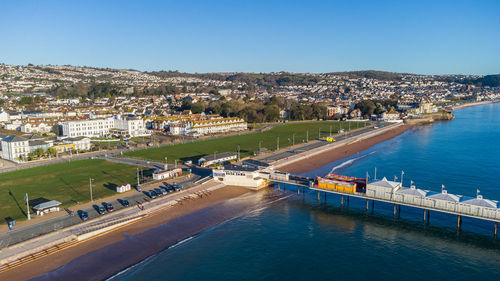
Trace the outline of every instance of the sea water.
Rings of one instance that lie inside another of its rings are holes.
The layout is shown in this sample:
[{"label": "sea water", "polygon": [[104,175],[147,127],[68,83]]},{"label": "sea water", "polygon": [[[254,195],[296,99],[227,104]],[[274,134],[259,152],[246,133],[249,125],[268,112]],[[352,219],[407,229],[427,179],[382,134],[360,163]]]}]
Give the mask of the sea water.
[{"label": "sea water", "polygon": [[[464,218],[461,232],[456,229],[457,216],[431,212],[429,224],[424,224],[422,210],[402,206],[400,218],[393,217],[393,205],[376,202],[374,210],[365,211],[365,200],[351,198],[348,206],[340,206],[340,196],[330,195],[318,201],[315,193],[299,194],[292,185],[285,190],[266,191],[280,193],[289,197],[219,225],[182,244],[164,251],[113,278],[119,280],[379,280],[500,280],[500,242],[493,238],[493,223]],[[441,191],[442,184],[451,193],[476,196],[478,191],[486,198],[500,200],[500,104],[490,104],[455,111],[456,119],[410,130],[399,136],[346,159],[328,164],[321,168],[304,174],[308,176],[322,176],[330,172],[361,177],[368,173],[372,180],[377,167],[377,178],[402,179],[406,187],[411,181],[419,188]]]}]

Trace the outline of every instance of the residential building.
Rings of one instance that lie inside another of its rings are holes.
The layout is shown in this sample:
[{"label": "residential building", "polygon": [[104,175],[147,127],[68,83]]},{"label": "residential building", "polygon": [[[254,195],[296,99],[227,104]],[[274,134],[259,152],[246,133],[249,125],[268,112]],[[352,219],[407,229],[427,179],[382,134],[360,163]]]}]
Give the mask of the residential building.
[{"label": "residential building", "polygon": [[146,128],[145,130],[143,119],[136,117],[129,117],[121,118],[115,117],[117,118],[111,118],[97,119],[73,121],[64,122],[61,124],[62,128],[62,136],[77,137],[81,136],[90,137],[105,137],[111,134],[134,137],[137,136],[143,136],[148,135]]},{"label": "residential building", "polygon": [[114,128],[114,118],[107,118],[105,119],[84,120],[74,121],[70,121],[61,123],[63,136],[74,137],[84,136],[87,137],[106,137],[109,133],[110,129]]},{"label": "residential building", "polygon": [[29,144],[29,140],[25,138],[14,135],[3,138],[1,142],[2,150],[2,158],[5,159],[17,162],[21,159],[26,158],[30,151]]},{"label": "residential building", "polygon": [[91,142],[90,138],[81,136],[80,137],[70,138],[63,139],[63,143],[68,144],[74,144],[75,149],[79,151],[86,151],[91,149]]}]

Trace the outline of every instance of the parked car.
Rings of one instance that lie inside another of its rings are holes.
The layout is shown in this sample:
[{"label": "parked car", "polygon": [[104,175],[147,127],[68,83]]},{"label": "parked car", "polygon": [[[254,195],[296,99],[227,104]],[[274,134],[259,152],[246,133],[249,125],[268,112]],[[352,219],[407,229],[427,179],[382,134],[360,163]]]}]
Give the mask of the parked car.
[{"label": "parked car", "polygon": [[97,211],[100,215],[104,215],[106,212],[106,208],[105,210],[104,206],[98,206]]},{"label": "parked car", "polygon": [[175,192],[175,190],[173,186],[169,184],[167,186],[166,184],[166,188],[170,194],[170,192]]},{"label": "parked car", "polygon": [[123,199],[122,198],[121,203],[124,207],[129,207],[130,205],[129,201],[125,199]]},{"label": "parked car", "polygon": [[112,204],[110,203],[103,203],[103,206],[106,208],[107,212],[113,212],[114,210],[114,208]]},{"label": "parked car", "polygon": [[189,160],[185,162],[184,161],[184,165],[190,165],[193,163],[191,162],[193,161]]},{"label": "parked car", "polygon": [[84,221],[88,220],[88,212],[84,211],[80,211],[79,214],[82,221]]},{"label": "parked car", "polygon": [[160,191],[162,190],[158,188],[154,188],[154,190],[158,196],[163,196],[164,195],[162,191]]},{"label": "parked car", "polygon": [[161,191],[163,195],[164,195],[168,194],[168,190],[164,187],[160,186],[162,187],[159,187],[159,188]]},{"label": "parked car", "polygon": [[151,190],[148,192],[148,196],[152,199],[156,198],[156,196],[157,196],[155,191],[153,190]]},{"label": "parked car", "polygon": [[173,185],[174,190],[176,191],[180,191],[181,190],[181,186],[177,183],[175,182]]}]

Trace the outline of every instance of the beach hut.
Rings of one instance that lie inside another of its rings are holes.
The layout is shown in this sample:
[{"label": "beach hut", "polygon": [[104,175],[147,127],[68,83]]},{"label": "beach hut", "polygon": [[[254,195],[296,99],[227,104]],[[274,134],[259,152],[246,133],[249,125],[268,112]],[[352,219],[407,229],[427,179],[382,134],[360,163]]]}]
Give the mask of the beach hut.
[{"label": "beach hut", "polygon": [[48,201],[37,205],[33,207],[37,215],[42,216],[45,214],[52,212],[55,212],[60,210],[59,206],[62,204],[61,202],[54,200],[50,201]]}]

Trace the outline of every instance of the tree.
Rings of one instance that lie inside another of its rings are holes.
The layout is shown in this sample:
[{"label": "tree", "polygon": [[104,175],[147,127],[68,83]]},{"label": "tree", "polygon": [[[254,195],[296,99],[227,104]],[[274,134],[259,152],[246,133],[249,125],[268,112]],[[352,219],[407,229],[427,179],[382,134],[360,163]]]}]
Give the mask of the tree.
[{"label": "tree", "polygon": [[25,96],[21,97],[21,98],[19,102],[20,105],[29,105],[33,104],[33,98],[30,96]]},{"label": "tree", "polygon": [[60,133],[59,126],[58,124],[54,124],[51,129],[51,132],[55,134],[57,136],[59,136]]},{"label": "tree", "polygon": [[191,107],[191,110],[193,114],[198,114],[204,112],[206,107],[206,104],[202,102],[197,102],[199,103],[193,103]]}]

